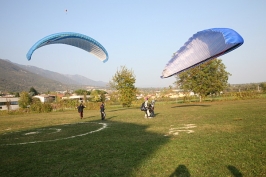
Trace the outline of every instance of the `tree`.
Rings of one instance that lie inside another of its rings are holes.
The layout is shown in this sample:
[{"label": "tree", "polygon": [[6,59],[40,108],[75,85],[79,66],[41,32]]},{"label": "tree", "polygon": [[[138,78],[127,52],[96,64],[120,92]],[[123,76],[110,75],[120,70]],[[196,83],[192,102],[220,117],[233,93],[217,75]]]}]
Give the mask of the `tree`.
[{"label": "tree", "polygon": [[33,96],[38,95],[39,94],[37,90],[33,87],[31,87],[29,91],[30,95]]},{"label": "tree", "polygon": [[15,95],[15,97],[20,97],[19,92],[16,92]]},{"label": "tree", "polygon": [[201,102],[201,98],[211,94],[218,94],[222,91],[227,87],[228,83],[227,83],[229,75],[232,75],[224,69],[227,69],[220,59],[214,59],[198,66],[190,69],[184,72],[179,74],[176,78],[177,78],[176,85],[185,91],[191,91],[199,95],[200,99],[200,103]]},{"label": "tree", "polygon": [[118,92],[116,91],[114,92],[109,93],[110,99],[111,102],[116,103],[118,102]]},{"label": "tree", "polygon": [[26,108],[30,105],[31,101],[31,98],[28,92],[23,91],[23,92],[20,93],[20,98],[18,102],[20,107],[22,108]]},{"label": "tree", "polygon": [[99,90],[93,90],[90,95],[90,100],[94,102],[100,102],[101,100],[100,93],[99,95]]},{"label": "tree", "polygon": [[7,111],[10,111],[11,107],[11,101],[7,99],[6,98],[6,103]]},{"label": "tree", "polygon": [[101,102],[105,102],[106,98],[104,93],[102,92],[100,96]]},{"label": "tree", "polygon": [[89,95],[90,95],[90,91],[89,91],[82,89],[77,89],[79,90],[75,90],[74,93],[76,93],[78,95],[86,95],[84,94]]},{"label": "tree", "polygon": [[136,99],[136,90],[137,90],[134,85],[136,80],[134,74],[132,70],[128,70],[125,66],[121,66],[120,70],[118,70],[114,76],[113,76],[111,81],[109,81],[109,83],[110,87],[116,89],[118,92],[119,97],[119,101],[122,103],[123,107],[128,106],[126,107],[130,107],[132,103],[132,101]]},{"label": "tree", "polygon": [[260,86],[263,92],[266,92],[266,82],[264,83],[262,83],[258,86]]}]

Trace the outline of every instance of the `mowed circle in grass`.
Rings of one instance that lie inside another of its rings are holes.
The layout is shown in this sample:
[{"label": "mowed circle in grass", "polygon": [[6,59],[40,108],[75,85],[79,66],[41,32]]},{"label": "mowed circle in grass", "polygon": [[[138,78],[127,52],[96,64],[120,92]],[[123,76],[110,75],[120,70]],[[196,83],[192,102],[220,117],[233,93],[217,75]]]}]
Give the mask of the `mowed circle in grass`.
[{"label": "mowed circle in grass", "polygon": [[68,124],[60,125],[49,127],[33,129],[29,130],[12,132],[3,134],[0,137],[0,145],[14,145],[31,144],[44,142],[48,142],[61,140],[65,140],[78,137],[83,136],[100,131],[107,127],[107,123],[85,122],[81,122],[83,123]]}]

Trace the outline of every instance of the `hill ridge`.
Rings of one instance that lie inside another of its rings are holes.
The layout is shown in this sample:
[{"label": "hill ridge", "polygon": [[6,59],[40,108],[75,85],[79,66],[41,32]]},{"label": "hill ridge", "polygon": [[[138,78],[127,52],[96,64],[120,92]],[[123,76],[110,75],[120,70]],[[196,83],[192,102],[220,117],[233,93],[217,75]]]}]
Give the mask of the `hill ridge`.
[{"label": "hill ridge", "polygon": [[57,72],[47,70],[33,66],[29,65],[23,65],[14,63],[9,60],[0,59],[0,91],[5,91],[18,92],[28,90],[33,87],[40,92],[54,91],[59,90],[73,89],[84,88],[87,86],[101,87],[105,87],[107,83],[100,81],[94,81],[78,74],[74,75],[65,74],[61,74]]}]

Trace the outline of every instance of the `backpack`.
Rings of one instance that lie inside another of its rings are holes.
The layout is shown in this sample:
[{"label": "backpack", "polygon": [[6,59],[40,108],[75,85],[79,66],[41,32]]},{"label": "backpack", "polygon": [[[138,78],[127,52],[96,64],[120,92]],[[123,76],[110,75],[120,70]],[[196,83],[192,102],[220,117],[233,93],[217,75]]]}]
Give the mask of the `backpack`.
[{"label": "backpack", "polygon": [[141,111],[146,111],[145,104],[145,102],[143,102],[140,108]]}]

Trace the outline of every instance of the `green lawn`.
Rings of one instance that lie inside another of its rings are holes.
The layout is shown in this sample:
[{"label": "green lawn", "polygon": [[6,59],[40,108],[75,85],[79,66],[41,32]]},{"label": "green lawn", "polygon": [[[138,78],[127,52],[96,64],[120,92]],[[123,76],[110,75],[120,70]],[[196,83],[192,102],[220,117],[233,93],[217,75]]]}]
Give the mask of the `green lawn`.
[{"label": "green lawn", "polygon": [[266,98],[261,99],[183,104],[178,103],[168,104],[158,102],[155,106],[156,117],[152,119],[144,119],[144,113],[137,108],[117,108],[107,107],[107,120],[100,121],[100,111],[85,110],[84,119],[80,119],[77,111],[71,111],[36,114],[29,114],[0,116],[0,176],[6,177],[23,176],[27,177],[32,176],[90,176],[94,177],[105,176],[127,176],[147,177],[154,176],[158,177],[171,176],[197,177],[206,176],[215,177],[219,176],[223,177],[228,176],[236,177],[247,176],[266,176]]}]

